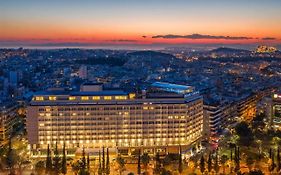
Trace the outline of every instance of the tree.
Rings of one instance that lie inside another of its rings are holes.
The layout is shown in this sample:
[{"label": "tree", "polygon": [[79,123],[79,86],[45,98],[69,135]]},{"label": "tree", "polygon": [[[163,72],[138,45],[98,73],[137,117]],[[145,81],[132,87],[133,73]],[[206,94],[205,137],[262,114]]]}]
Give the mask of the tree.
[{"label": "tree", "polygon": [[260,170],[252,170],[247,174],[250,175],[264,175],[264,173]]},{"label": "tree", "polygon": [[279,146],[277,149],[277,172],[279,172],[281,168],[281,164],[280,151]]},{"label": "tree", "polygon": [[141,152],[139,149],[138,160],[138,164],[137,169],[138,175],[142,174],[141,173]]},{"label": "tree", "polygon": [[204,157],[202,154],[200,161],[200,170],[202,174],[204,173],[205,169],[205,162]]},{"label": "tree", "polygon": [[52,160],[50,148],[49,143],[47,149],[46,165],[46,171],[45,169],[46,174],[50,174],[52,171]]},{"label": "tree", "polygon": [[86,161],[85,150],[83,146],[82,153],[82,157],[79,162],[80,164],[80,169],[78,174],[81,175],[89,175],[89,172],[87,168],[87,162]]},{"label": "tree", "polygon": [[147,172],[147,168],[150,160],[150,158],[148,154],[149,153],[144,153],[141,157],[142,165],[143,163],[146,172]]},{"label": "tree", "polygon": [[271,159],[269,167],[269,171],[272,172],[273,172],[276,166],[274,158],[275,157],[273,152],[272,151],[271,158]]},{"label": "tree", "polygon": [[118,155],[117,159],[116,160],[119,166],[119,171],[120,175],[121,175],[124,170],[125,166],[125,160],[120,156],[122,155]]},{"label": "tree", "polygon": [[109,150],[107,147],[107,151],[106,164],[106,168],[105,173],[108,175],[110,174],[110,163],[109,154]]},{"label": "tree", "polygon": [[78,173],[80,169],[80,165],[79,161],[75,161],[77,162],[72,163],[72,171],[75,173],[73,174],[78,174]]},{"label": "tree", "polygon": [[99,150],[99,164],[98,171],[98,175],[102,175],[102,171],[101,160],[101,152]]},{"label": "tree", "polygon": [[217,174],[219,171],[219,167],[220,169],[219,165],[218,154],[217,151],[215,155],[214,165],[214,169]]},{"label": "tree", "polygon": [[85,154],[85,149],[83,146],[82,153],[81,166],[81,167],[82,170],[86,170],[86,164],[87,166]]},{"label": "tree", "polygon": [[252,165],[254,164],[254,160],[251,156],[247,156],[246,161],[246,163],[250,172],[251,168],[252,170]]},{"label": "tree", "polygon": [[232,162],[233,158],[233,149],[231,148],[230,152],[231,150],[230,155],[230,159]]},{"label": "tree", "polygon": [[239,143],[244,146],[250,146],[254,139],[252,130],[251,129],[248,124],[248,123],[243,121],[243,122],[240,123],[236,125],[235,130],[237,134],[239,137]]},{"label": "tree", "polygon": [[88,153],[87,156],[87,171],[90,172],[90,158]]},{"label": "tree", "polygon": [[9,169],[10,173],[10,174],[14,174],[14,169],[13,169],[15,164],[15,160],[16,161],[14,157],[14,150],[13,152],[11,138],[9,138],[8,149],[6,157],[6,163]]},{"label": "tree", "polygon": [[128,175],[135,175],[133,174],[135,173],[132,172],[128,173]]},{"label": "tree", "polygon": [[65,144],[64,142],[63,147],[63,154],[62,161],[61,166],[62,164],[61,169],[62,174],[66,174],[67,172],[66,156]]},{"label": "tree", "polygon": [[45,167],[45,162],[43,161],[38,161],[35,165],[35,171],[37,175],[43,175]]},{"label": "tree", "polygon": [[168,170],[164,169],[163,169],[161,173],[161,175],[172,175],[172,172]]},{"label": "tree", "polygon": [[220,160],[221,165],[222,163],[223,169],[223,174],[225,174],[225,165],[228,160],[228,159],[227,155],[222,155],[221,159]]},{"label": "tree", "polygon": [[105,173],[105,150],[103,145],[102,150],[102,172]]},{"label": "tree", "polygon": [[180,174],[181,174],[183,170],[182,159],[182,153],[181,146],[179,146],[179,161],[178,170]]},{"label": "tree", "polygon": [[240,149],[241,148],[237,147],[235,149],[234,162],[235,160],[235,172],[239,172],[240,170]]},{"label": "tree", "polygon": [[207,166],[208,164],[208,172],[210,173],[212,170],[212,156],[210,152],[208,159]]},{"label": "tree", "polygon": [[55,175],[58,175],[60,172],[60,159],[58,149],[57,142],[55,145],[54,155],[53,162],[53,170],[55,171],[53,171]]},{"label": "tree", "polygon": [[160,174],[161,170],[161,165],[159,152],[157,152],[155,158],[155,165],[154,174]]}]

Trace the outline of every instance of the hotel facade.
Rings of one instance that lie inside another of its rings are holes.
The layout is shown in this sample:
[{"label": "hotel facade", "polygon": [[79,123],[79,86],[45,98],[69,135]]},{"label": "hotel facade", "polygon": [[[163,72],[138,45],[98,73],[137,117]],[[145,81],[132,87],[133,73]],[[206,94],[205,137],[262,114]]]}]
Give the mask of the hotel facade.
[{"label": "hotel facade", "polygon": [[102,90],[93,86],[93,91],[90,87],[85,90],[77,92],[57,91],[50,91],[40,92],[35,95],[29,105],[27,111],[27,126],[28,140],[31,147],[34,150],[46,149],[48,144],[52,145],[56,144],[60,147],[65,143],[67,150],[76,149],[80,147],[93,148],[99,148],[103,146],[113,148],[119,150],[131,148],[150,148],[154,147],[159,148],[182,145],[187,147],[199,140],[202,136],[203,124],[203,101],[201,96],[192,87],[165,83],[155,83],[153,92],[143,92],[139,94],[133,93],[127,93],[123,91],[112,91]]}]

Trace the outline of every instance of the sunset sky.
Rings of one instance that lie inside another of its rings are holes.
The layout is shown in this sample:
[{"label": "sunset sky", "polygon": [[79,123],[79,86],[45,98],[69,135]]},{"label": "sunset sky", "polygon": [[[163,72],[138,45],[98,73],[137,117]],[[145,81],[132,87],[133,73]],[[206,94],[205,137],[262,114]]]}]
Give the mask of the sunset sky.
[{"label": "sunset sky", "polygon": [[59,45],[63,46],[74,45],[123,45],[143,45],[164,44],[168,45],[187,44],[214,44],[218,43],[235,44],[267,44],[276,45],[281,43],[281,0],[102,0],[98,1],[92,0],[50,0],[46,1],[40,0],[1,0],[0,5],[0,47],[13,46]]}]

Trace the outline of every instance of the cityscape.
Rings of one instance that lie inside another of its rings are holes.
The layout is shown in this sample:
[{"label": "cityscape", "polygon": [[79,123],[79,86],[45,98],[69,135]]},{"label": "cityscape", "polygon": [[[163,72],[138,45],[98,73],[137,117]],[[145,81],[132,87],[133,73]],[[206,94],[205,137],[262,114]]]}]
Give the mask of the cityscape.
[{"label": "cityscape", "polygon": [[252,1],[189,0],[115,1],[78,1],[66,0],[56,1],[12,0],[0,3],[0,175],[190,175],[281,175],[281,1],[273,0],[264,1],[260,0]]}]

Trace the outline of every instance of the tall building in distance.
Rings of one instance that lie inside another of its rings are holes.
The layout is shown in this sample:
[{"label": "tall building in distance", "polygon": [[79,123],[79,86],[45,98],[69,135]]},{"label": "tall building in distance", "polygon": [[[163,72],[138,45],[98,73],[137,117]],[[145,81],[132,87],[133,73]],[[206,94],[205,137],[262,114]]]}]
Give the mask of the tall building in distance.
[{"label": "tall building in distance", "polygon": [[9,74],[9,81],[12,86],[16,87],[18,83],[18,73],[15,71],[10,71]]},{"label": "tall building in distance", "polygon": [[86,65],[82,65],[82,67],[81,65],[78,72],[78,76],[82,79],[87,79],[88,77],[88,69]]},{"label": "tall building in distance", "polygon": [[52,145],[57,143],[60,148],[65,142],[68,151],[74,151],[83,146],[87,148],[99,148],[103,146],[109,147],[119,152],[128,153],[134,149],[140,149],[150,152],[167,150],[166,148],[182,146],[183,148],[188,149],[201,138],[203,127],[203,102],[202,97],[193,87],[157,82],[149,89],[140,94],[121,91],[110,91],[101,89],[101,84],[92,84],[93,88],[89,88],[90,84],[87,84],[83,91],[75,92],[60,91],[60,92],[51,91],[39,92],[34,96],[28,107],[27,116],[27,130],[29,142],[33,150],[46,149],[48,144]]}]

